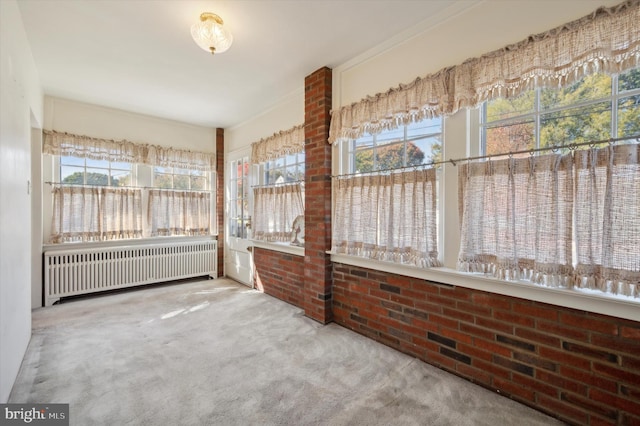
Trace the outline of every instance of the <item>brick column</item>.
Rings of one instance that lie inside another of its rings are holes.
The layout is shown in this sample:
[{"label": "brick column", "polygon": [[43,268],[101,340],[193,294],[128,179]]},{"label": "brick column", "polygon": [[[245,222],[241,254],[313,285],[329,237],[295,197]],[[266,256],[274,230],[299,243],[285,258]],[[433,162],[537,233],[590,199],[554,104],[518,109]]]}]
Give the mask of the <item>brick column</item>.
[{"label": "brick column", "polygon": [[305,214],[304,305],[305,315],[324,324],[332,321],[332,269],[330,259],[326,252],[331,247],[331,147],[328,143],[332,97],[332,70],[324,66],[305,78],[305,155],[306,159],[305,180]]},{"label": "brick column", "polygon": [[224,184],[224,170],[225,166],[224,157],[224,129],[220,128],[216,128],[216,206],[218,237],[218,243],[217,254],[218,258],[217,273],[218,277],[224,276],[224,233],[225,229],[224,222]]}]

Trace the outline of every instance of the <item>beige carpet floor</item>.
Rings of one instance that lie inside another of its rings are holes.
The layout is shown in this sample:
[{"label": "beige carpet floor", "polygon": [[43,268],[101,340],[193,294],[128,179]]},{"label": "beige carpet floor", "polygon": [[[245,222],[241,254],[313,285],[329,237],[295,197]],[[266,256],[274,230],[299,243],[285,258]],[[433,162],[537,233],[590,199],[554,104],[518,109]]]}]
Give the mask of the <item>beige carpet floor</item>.
[{"label": "beige carpet floor", "polygon": [[69,403],[71,425],[510,425],[547,425],[560,423],[538,412],[352,332],[335,324],[323,326],[305,317],[300,309],[226,279],[157,286],[71,301],[33,311],[33,336],[9,402],[20,403]]}]

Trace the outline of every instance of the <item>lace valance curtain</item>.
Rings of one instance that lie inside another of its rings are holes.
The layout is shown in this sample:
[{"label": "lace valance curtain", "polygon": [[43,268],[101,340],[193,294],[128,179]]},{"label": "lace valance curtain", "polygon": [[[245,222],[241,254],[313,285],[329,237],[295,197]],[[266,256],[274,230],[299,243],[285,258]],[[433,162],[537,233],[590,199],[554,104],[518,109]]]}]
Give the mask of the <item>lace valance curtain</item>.
[{"label": "lace valance curtain", "polygon": [[441,266],[438,260],[437,243],[436,173],[433,168],[384,174],[338,177],[334,184],[335,212],[333,223],[332,251],[367,258],[425,267]]},{"label": "lace valance curtain", "polygon": [[254,189],[253,238],[263,241],[276,242],[291,242],[294,220],[300,215],[304,215],[304,187],[298,183],[281,185],[258,187]]},{"label": "lace valance curtain", "polygon": [[140,189],[101,187],[67,186],[53,186],[53,210],[51,243],[103,241],[130,238],[140,238],[142,234],[142,198]]},{"label": "lace valance curtain", "polygon": [[209,235],[211,219],[211,193],[206,191],[155,190],[149,190],[148,207],[147,211],[151,237],[183,235],[192,236]]},{"label": "lace valance curtain", "polygon": [[531,36],[520,42],[416,80],[409,84],[397,87],[332,112],[329,143],[341,140],[357,139],[366,133],[376,133],[405,123],[435,116],[452,114],[464,107],[473,107],[486,100],[501,97],[514,97],[535,86],[559,86],[576,81],[586,75],[599,71],[612,73],[638,67],[640,62],[640,0],[629,0],[615,7],[599,9],[590,15],[544,33]]},{"label": "lace valance curtain", "polygon": [[288,130],[278,132],[267,138],[264,138],[259,141],[252,144],[252,150],[251,161],[255,164],[275,159],[285,155],[304,151],[304,144],[305,138],[304,129],[304,125],[298,125]]},{"label": "lace valance curtain", "polygon": [[47,154],[88,158],[96,160],[106,160],[117,162],[139,163],[165,167],[173,167],[185,169],[204,171],[214,171],[216,167],[216,154],[186,150],[183,150],[155,145],[135,143],[125,140],[120,141],[95,138],[87,136],[44,130],[43,153]]}]

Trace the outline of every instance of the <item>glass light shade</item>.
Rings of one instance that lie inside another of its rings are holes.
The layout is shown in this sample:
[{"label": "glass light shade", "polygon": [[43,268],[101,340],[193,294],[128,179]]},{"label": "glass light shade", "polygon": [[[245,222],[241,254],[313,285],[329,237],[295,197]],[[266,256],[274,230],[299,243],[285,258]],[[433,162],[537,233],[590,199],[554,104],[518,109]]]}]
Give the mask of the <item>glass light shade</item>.
[{"label": "glass light shade", "polygon": [[195,42],[204,50],[213,54],[225,52],[232,44],[233,38],[230,32],[223,27],[223,21],[216,15],[204,12],[201,16],[201,21],[192,25],[191,30],[191,34]]}]

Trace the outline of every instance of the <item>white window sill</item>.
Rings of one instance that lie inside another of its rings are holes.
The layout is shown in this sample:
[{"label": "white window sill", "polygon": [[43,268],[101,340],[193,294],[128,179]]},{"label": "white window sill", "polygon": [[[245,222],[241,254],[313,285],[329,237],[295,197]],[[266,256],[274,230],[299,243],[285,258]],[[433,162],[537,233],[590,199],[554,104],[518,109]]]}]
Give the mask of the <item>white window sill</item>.
[{"label": "white window sill", "polygon": [[521,281],[502,281],[489,276],[460,272],[450,268],[441,267],[426,269],[357,257],[348,255],[328,252],[331,256],[331,262],[361,267],[445,284],[473,289],[565,307],[637,321],[640,321],[640,300],[628,297],[610,295],[596,291],[577,289],[566,289],[546,287]]},{"label": "white window sill", "polygon": [[71,250],[100,248],[119,247],[126,247],[147,245],[173,243],[191,242],[217,240],[217,235],[211,235],[209,236],[165,236],[141,238],[114,240],[90,242],[70,242],[51,244],[43,244],[43,251],[58,251]]},{"label": "white window sill", "polygon": [[305,252],[304,247],[294,246],[288,243],[274,242],[267,242],[259,240],[251,240],[253,246],[263,249],[285,253],[298,256],[304,256]]}]

